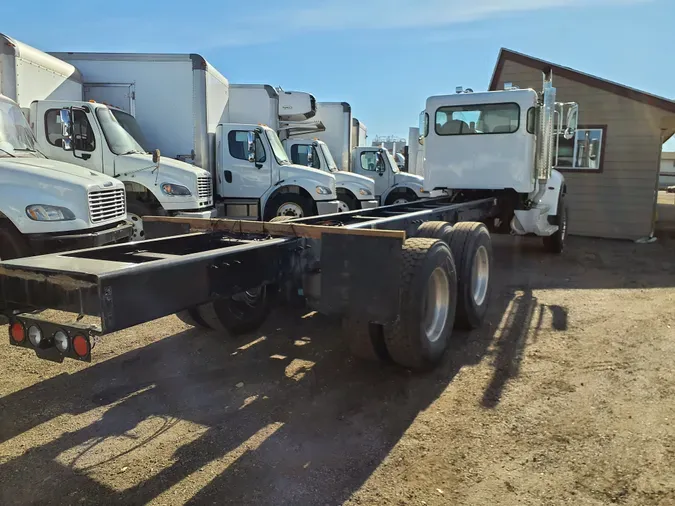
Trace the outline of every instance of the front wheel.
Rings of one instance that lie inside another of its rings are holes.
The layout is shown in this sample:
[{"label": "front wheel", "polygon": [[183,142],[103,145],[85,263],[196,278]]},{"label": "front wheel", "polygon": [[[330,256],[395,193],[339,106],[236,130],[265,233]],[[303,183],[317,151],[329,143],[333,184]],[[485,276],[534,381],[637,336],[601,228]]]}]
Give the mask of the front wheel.
[{"label": "front wheel", "polygon": [[412,202],[418,200],[418,196],[411,191],[404,192],[396,192],[391,194],[387,197],[385,201],[385,205],[391,205],[402,204]]},{"label": "front wheel", "polygon": [[311,200],[303,195],[295,193],[280,193],[271,200],[266,206],[264,216],[264,221],[270,221],[274,218],[280,216],[286,216],[293,219],[306,217],[315,215],[314,204]]},{"label": "front wheel", "polygon": [[559,199],[558,208],[558,214],[557,218],[558,230],[550,236],[543,237],[543,242],[545,250],[554,254],[559,254],[563,252],[565,244],[565,240],[567,235],[568,219],[568,211],[564,201],[564,196],[561,195]]},{"label": "front wheel", "polygon": [[360,209],[360,205],[357,199],[350,194],[346,192],[338,192],[337,196],[338,204],[338,211],[339,213]]},{"label": "front wheel", "polygon": [[139,200],[129,199],[127,203],[127,222],[132,223],[132,232],[131,241],[138,241],[145,240],[145,235],[142,217],[156,215],[157,211],[150,205]]}]

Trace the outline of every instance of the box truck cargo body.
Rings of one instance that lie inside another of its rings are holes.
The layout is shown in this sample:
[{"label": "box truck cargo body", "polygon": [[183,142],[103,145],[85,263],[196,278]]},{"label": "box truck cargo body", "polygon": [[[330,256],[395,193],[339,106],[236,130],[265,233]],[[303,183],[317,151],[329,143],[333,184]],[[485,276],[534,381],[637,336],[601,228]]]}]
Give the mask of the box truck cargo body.
[{"label": "box truck cargo body", "polygon": [[[303,216],[337,210],[335,198],[335,177],[290,164],[287,157],[276,156],[280,143],[276,131],[288,126],[279,122],[279,107],[285,107],[284,121],[308,117],[308,110],[315,106],[313,97],[284,93],[281,101],[278,90],[261,84],[250,90],[233,85],[202,57],[194,54],[53,53],[78,67],[84,76],[85,90],[89,98],[103,100],[116,99],[121,102],[117,107],[132,109],[150,147],[160,149],[162,154],[192,163],[209,171],[212,176],[218,202],[211,215],[220,215],[251,219],[271,218],[278,215]],[[126,94],[119,91],[126,85]],[[248,132],[254,138],[249,143]]]}]

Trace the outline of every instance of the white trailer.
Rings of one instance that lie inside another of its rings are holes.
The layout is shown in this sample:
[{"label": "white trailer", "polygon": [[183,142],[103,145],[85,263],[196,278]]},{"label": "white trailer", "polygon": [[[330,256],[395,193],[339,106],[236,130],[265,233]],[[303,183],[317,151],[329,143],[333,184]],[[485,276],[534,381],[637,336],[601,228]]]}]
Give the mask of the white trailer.
[{"label": "white trailer", "polygon": [[[120,109],[110,108],[104,104],[87,102],[82,73],[71,64],[1,34],[0,41],[5,58],[2,91],[17,101],[26,114],[43,153],[50,158],[78,165],[90,170],[108,175],[122,181],[126,190],[128,219],[133,225],[133,239],[143,239],[142,216],[149,214],[179,214],[209,208],[213,203],[210,191],[210,177],[208,173],[186,164],[153,156],[119,126],[124,122],[131,129],[139,130],[133,117]],[[69,109],[74,131],[71,133],[72,149],[64,150],[63,126],[61,122],[61,109]],[[133,93],[128,98],[133,102]]]},{"label": "white trailer", "polygon": [[[73,53],[52,53],[76,66],[85,74],[85,91],[92,97],[114,99],[113,93],[119,93],[118,101],[124,101],[119,107],[131,107],[131,101],[125,101],[127,95],[135,99],[134,113],[150,147],[159,149],[164,155],[193,163],[212,174],[216,197],[216,208],[208,213],[210,217],[215,215],[251,219],[271,218],[279,215],[300,216],[334,212],[337,208],[334,177],[329,174],[292,165],[285,154],[275,130],[264,126],[275,119],[267,113],[269,105],[245,100],[234,86],[201,56],[196,54],[155,54]],[[289,107],[289,118],[307,118],[296,110],[304,106],[302,98],[284,96],[284,107]],[[269,91],[265,88],[260,88],[264,95]],[[271,89],[277,100],[279,93]],[[313,98],[305,100],[312,106]]]}]

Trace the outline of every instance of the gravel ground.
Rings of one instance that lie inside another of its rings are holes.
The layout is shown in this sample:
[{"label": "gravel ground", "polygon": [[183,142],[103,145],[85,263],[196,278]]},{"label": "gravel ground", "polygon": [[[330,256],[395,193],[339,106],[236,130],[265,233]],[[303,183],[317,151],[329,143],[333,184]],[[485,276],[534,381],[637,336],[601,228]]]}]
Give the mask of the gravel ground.
[{"label": "gravel ground", "polygon": [[496,276],[488,321],[479,332],[457,333],[441,367],[426,375],[414,375],[393,367],[358,362],[349,356],[333,323],[319,316],[281,310],[257,333],[235,341],[191,328],[172,316],[109,336],[95,348],[95,361],[88,365],[70,361],[60,365],[40,361],[30,352],[0,343],[0,504],[222,504],[291,505],[583,504],[675,505],[675,312],[675,243],[637,244],[572,238],[562,258],[544,255],[537,240],[505,238],[495,240]]}]

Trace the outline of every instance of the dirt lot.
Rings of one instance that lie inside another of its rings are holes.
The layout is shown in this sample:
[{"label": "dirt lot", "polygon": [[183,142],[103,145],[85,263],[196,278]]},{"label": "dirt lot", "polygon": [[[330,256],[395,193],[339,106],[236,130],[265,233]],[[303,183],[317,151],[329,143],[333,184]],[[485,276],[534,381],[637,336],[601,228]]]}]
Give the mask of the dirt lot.
[{"label": "dirt lot", "polygon": [[0,504],[285,504],[302,505],[567,504],[675,505],[675,244],[661,242],[648,245],[572,238],[562,259],[544,256],[537,241],[500,238],[494,248],[498,270],[488,322],[481,331],[455,334],[452,348],[439,368],[428,375],[413,375],[395,368],[358,362],[349,356],[334,325],[320,316],[301,317],[288,309],[272,318],[261,332],[233,342],[190,328],[172,316],[109,337],[95,349],[94,364],[40,362],[29,352],[0,343]]}]

